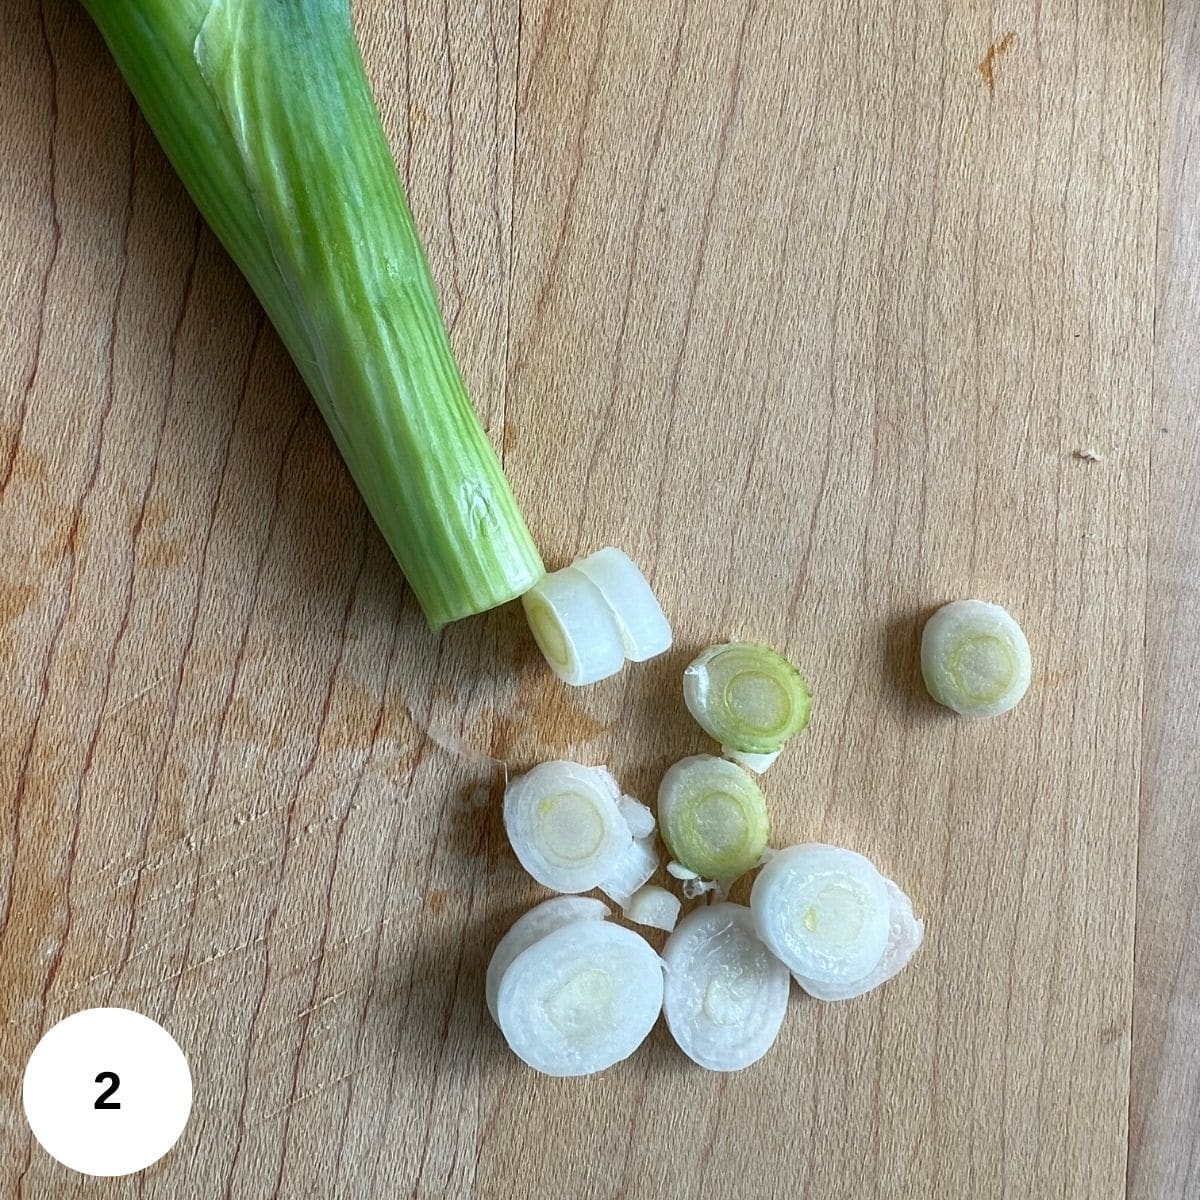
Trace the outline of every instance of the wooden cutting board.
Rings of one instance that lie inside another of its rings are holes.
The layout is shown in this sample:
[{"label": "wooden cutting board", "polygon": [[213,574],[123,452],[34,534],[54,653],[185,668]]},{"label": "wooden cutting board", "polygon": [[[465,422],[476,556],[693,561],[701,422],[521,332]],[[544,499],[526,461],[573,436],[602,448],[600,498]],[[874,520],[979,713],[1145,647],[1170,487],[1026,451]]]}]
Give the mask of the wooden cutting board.
[{"label": "wooden cutting board", "polygon": [[[1139,799],[1151,503],[1151,384],[1163,20],[1152,1],[873,4],[363,1],[355,7],[369,70],[426,243],[461,366],[549,564],[615,543],[645,566],[677,628],[671,654],[581,692],[555,682],[511,609],[429,634],[273,332],[169,169],[82,10],[69,0],[10,0],[0,21],[0,249],[3,253],[0,443],[0,1003],[0,1177],[17,1197],[378,1197],[1117,1197],[1126,1187]],[[911,892],[929,941],[909,972],[868,999],[826,1007],[797,994],[776,1049],[751,1071],[720,1077],[691,1066],[661,1027],[627,1064],[582,1082],[540,1079],[509,1055],[482,1002],[490,948],[540,892],[516,867],[498,818],[502,775],[551,756],[605,763],[647,800],[668,762],[706,747],[680,702],[680,671],[698,648],[734,634],[777,644],[804,667],[816,697],[812,727],[765,779],[778,843],[823,839],[866,851]],[[191,1122],[173,1151],[139,1177],[99,1183],[60,1168],[29,1138],[18,1096],[23,1065],[43,1031],[69,1013],[104,1004],[134,1008],[167,1026],[187,1054],[196,1085]],[[915,662],[920,626],[934,605],[963,595],[999,600],[1022,619],[1038,676],[1023,707],[997,722],[964,723],[927,701]]]}]

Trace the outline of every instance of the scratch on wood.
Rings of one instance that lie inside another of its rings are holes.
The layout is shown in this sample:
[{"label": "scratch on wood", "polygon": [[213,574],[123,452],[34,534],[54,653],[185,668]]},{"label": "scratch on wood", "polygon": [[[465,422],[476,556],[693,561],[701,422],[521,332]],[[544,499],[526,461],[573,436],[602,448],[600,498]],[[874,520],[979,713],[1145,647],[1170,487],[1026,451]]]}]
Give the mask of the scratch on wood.
[{"label": "scratch on wood", "polygon": [[995,88],[995,68],[997,61],[1007,53],[1017,41],[1015,31],[1008,31],[998,43],[994,43],[989,46],[985,55],[978,65],[979,72],[989,91],[994,94]]}]

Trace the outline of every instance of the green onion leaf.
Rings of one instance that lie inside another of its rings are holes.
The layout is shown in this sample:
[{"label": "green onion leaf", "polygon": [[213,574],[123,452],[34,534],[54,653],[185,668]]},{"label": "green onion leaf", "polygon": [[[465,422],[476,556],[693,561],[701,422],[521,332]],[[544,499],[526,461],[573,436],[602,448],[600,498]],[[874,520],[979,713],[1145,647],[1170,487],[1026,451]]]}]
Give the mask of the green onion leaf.
[{"label": "green onion leaf", "polygon": [[441,319],[434,287],[367,81],[345,0],[84,0],[152,128],[202,213],[250,282],[315,397],[348,468],[431,624],[435,627],[519,597],[545,571],[493,450],[470,404]]}]

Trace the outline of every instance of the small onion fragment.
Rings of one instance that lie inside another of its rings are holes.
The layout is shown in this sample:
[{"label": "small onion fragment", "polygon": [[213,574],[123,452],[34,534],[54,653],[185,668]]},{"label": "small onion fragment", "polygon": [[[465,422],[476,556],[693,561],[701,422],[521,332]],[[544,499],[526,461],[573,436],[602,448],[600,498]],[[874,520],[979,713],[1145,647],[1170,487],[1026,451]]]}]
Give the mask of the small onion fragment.
[{"label": "small onion fragment", "polygon": [[668,769],[661,783],[658,798],[659,829],[675,861],[705,880],[733,880],[755,867],[767,843],[769,828],[765,798],[753,779],[735,764],[712,756],[702,755],[683,759]]},{"label": "small onion fragment", "polygon": [[685,703],[695,719],[725,750],[766,756],[781,750],[790,737],[807,727],[811,711],[811,698],[804,679],[793,665],[775,651],[753,643],[736,642],[710,647],[686,668],[683,679]]},{"label": "small onion fragment", "polygon": [[598,887],[619,905],[624,906],[636,891],[646,883],[658,869],[659,862],[653,836],[633,841]]},{"label": "small onion fragment", "polygon": [[921,667],[926,686],[933,700],[967,717],[993,717],[1011,710],[1025,696],[1031,680],[1032,664],[1028,642],[1019,624],[1002,606],[978,600],[958,600],[942,606],[926,623],[921,637]]},{"label": "small onion fragment", "polygon": [[617,802],[619,810],[631,833],[635,839],[648,837],[654,833],[656,826],[655,818],[651,810],[645,805],[630,796],[620,796]]},{"label": "small onion fragment", "polygon": [[821,844],[807,844],[783,849],[765,864],[751,890],[751,907],[759,936],[792,973],[816,984],[841,987],[865,977],[879,966],[889,941],[890,907],[885,881],[868,858],[849,850]]},{"label": "small onion fragment", "polygon": [[684,1053],[701,1066],[717,1071],[737,1071],[760,1059],[774,1043],[786,1012],[790,982],[789,972],[758,938],[750,909],[738,904],[720,903],[690,912],[667,939],[663,954],[666,973],[663,1009],[670,1031]]},{"label": "small onion fragment", "polygon": [[584,920],[557,928],[520,952],[504,972],[496,996],[497,1021],[511,1049],[527,1065],[545,1074],[558,1077],[590,1075],[627,1058],[643,1042],[658,1018],[663,1002],[662,961],[646,941],[636,933],[606,921]]},{"label": "small onion fragment", "polygon": [[681,903],[678,897],[659,885],[647,884],[637,890],[623,907],[623,912],[627,919],[635,923],[664,930],[669,932],[675,928],[681,908]]},{"label": "small onion fragment", "polygon": [[540,764],[509,783],[504,795],[503,816],[508,838],[522,866],[540,883],[557,892],[578,893],[597,887],[617,870],[634,841],[617,805],[620,789],[607,769],[560,761]]}]

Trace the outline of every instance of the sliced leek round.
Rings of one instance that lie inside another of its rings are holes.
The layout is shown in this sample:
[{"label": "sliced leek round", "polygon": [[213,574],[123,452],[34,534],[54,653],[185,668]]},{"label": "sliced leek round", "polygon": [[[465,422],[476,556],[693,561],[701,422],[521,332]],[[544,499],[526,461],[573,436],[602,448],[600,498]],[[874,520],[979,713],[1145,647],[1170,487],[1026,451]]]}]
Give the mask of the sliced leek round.
[{"label": "sliced leek round", "polygon": [[758,937],[750,909],[738,904],[720,903],[690,912],[668,938],[662,955],[665,966],[664,1013],[670,1031],[683,1052],[701,1066],[718,1071],[737,1071],[760,1059],[775,1041],[786,1012],[790,983],[788,970]]},{"label": "sliced leek round", "polygon": [[747,773],[731,762],[702,754],[682,760],[668,769],[659,788],[658,811],[660,831],[675,861],[705,880],[733,880],[756,866],[768,840],[769,828],[765,799],[759,787]]},{"label": "sliced leek round", "polygon": [[750,643],[731,643],[710,647],[684,671],[684,696],[687,707],[701,727],[728,751],[766,756],[781,750],[788,739],[805,728],[811,714],[811,700],[806,683],[792,664],[770,648]]},{"label": "sliced leek round", "polygon": [[507,836],[521,864],[535,880],[556,892],[575,893],[594,889],[616,872],[634,840],[616,804],[621,792],[611,774],[603,768],[559,761],[541,764],[509,783],[504,795],[503,816]]},{"label": "sliced leek round", "polygon": [[662,962],[647,942],[636,933],[606,921],[583,920],[558,928],[522,950],[505,970],[496,994],[497,1020],[509,1046],[524,1063],[545,1074],[558,1077],[590,1075],[627,1058],[645,1039],[661,1012],[663,996]]},{"label": "sliced leek round", "polygon": [[611,914],[604,902],[594,898],[575,896],[558,896],[545,901],[521,916],[510,928],[495,948],[486,973],[485,994],[488,1010],[498,1023],[496,999],[501,981],[508,968],[520,953],[552,931],[580,921],[607,919]]},{"label": "sliced leek round", "polygon": [[968,717],[994,717],[1010,710],[1025,696],[1032,676],[1031,654],[1025,634],[1012,616],[1002,606],[978,600],[961,600],[944,605],[925,624],[921,644],[921,667],[926,686],[934,700]]},{"label": "sliced leek round", "polygon": [[816,984],[842,986],[864,978],[880,964],[889,940],[890,906],[884,879],[868,859],[852,851],[822,844],[792,846],[771,857],[756,878],[751,893],[751,907],[759,936],[792,973]]},{"label": "sliced leek round", "polygon": [[617,674],[626,661],[623,638],[604,596],[588,577],[575,568],[567,568],[545,576],[522,597],[522,603],[532,634],[548,663],[561,680],[573,686],[583,686]]},{"label": "sliced leek round", "polygon": [[799,975],[794,976],[799,986],[815,998],[826,1001],[841,1001],[864,995],[893,978],[907,965],[923,943],[924,923],[915,916],[909,898],[892,880],[885,878],[889,907],[889,933],[887,945],[880,961],[873,970],[858,980],[840,984],[816,981]]},{"label": "sliced leek round", "polygon": [[574,567],[587,576],[603,596],[621,634],[625,657],[631,661],[644,661],[665,652],[672,645],[672,630],[654,593],[642,572],[625,553],[613,547],[608,547],[575,562]]}]

